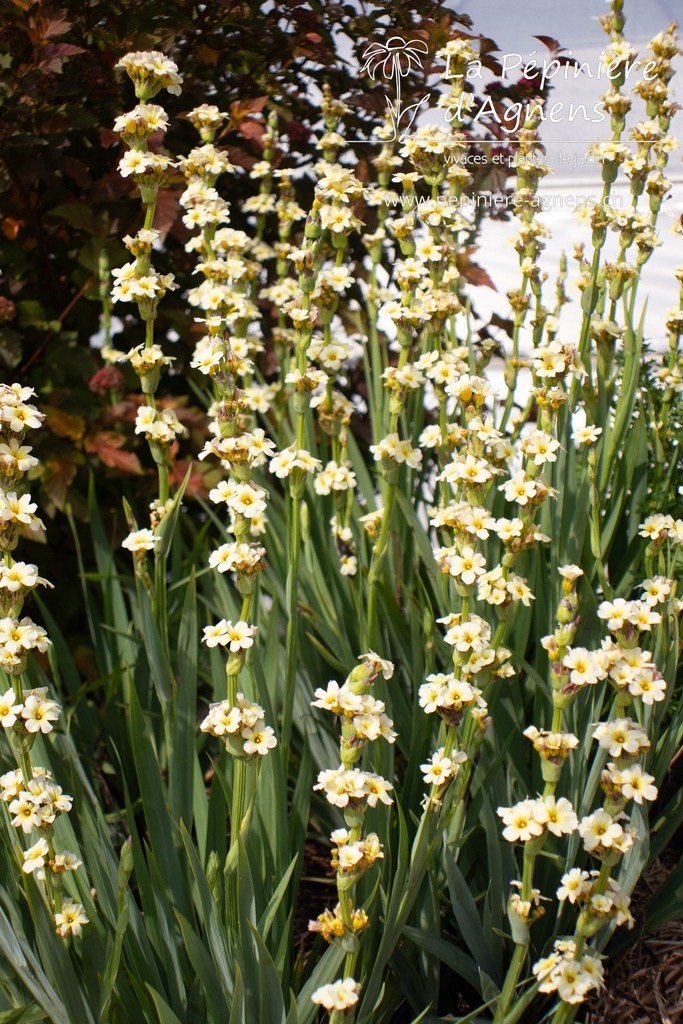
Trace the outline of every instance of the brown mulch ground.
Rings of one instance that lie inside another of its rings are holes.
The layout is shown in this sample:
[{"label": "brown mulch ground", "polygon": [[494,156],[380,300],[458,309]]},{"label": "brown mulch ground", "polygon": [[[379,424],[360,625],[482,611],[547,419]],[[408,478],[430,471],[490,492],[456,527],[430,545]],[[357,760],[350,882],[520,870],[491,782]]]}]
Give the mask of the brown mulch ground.
[{"label": "brown mulch ground", "polygon": [[[605,989],[601,996],[591,1002],[583,1016],[577,1014],[577,1020],[583,1024],[683,1024],[683,919],[669,923],[652,935],[639,940],[619,957],[606,962]],[[334,875],[329,866],[329,851],[314,840],[306,844],[301,896],[295,917],[298,956],[305,959],[312,949],[314,937],[307,929],[308,921],[335,902]],[[638,921],[638,912],[664,880],[678,860],[680,840],[678,836],[678,842],[668,849],[640,880],[633,895],[632,911]],[[473,1008],[468,1004],[457,1007],[457,1013],[464,1013]],[[405,1021],[412,1020],[413,1015],[408,1013]]]},{"label": "brown mulch ground", "polygon": [[336,874],[330,867],[330,850],[321,843],[309,840],[305,843],[303,869],[299,893],[299,897],[294,916],[294,934],[297,946],[297,955],[307,957],[313,946],[316,936],[308,930],[308,924],[327,908],[333,909],[337,901],[336,882]]},{"label": "brown mulch ground", "polygon": [[[584,1024],[683,1024],[683,920],[670,922],[651,936],[643,938],[608,965],[605,978],[606,987],[600,998],[594,1001],[584,1019]],[[634,893],[633,911],[637,918],[638,908],[664,880],[673,865],[657,861],[641,880]]]}]

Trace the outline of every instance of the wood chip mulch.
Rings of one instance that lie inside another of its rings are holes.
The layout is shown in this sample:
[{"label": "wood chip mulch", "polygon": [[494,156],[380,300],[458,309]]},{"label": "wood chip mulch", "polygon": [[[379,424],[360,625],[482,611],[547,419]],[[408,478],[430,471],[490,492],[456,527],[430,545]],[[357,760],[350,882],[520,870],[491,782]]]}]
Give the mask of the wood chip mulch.
[{"label": "wood chip mulch", "polygon": [[[584,1018],[584,1024],[683,1024],[683,920],[671,921],[655,933],[640,940],[608,966],[605,977],[606,987],[599,999],[594,1000]],[[637,918],[638,905],[644,902],[666,877],[670,868],[660,862],[656,862],[641,881],[634,894],[633,911]]]},{"label": "wood chip mulch", "polygon": [[[582,1024],[683,1024],[683,919],[670,922],[652,935],[639,939],[620,956],[606,962],[605,990],[589,1003],[582,1016],[578,1014],[576,1020]],[[295,929],[299,957],[306,959],[312,948],[313,936],[307,930],[308,921],[335,902],[334,877],[329,864],[329,851],[319,843],[309,841],[306,845],[301,894],[295,917]],[[668,850],[642,877],[633,895],[631,908],[638,923],[639,910],[661,884],[677,861],[679,850]],[[412,1020],[413,1015],[409,1013],[405,1021]]]}]

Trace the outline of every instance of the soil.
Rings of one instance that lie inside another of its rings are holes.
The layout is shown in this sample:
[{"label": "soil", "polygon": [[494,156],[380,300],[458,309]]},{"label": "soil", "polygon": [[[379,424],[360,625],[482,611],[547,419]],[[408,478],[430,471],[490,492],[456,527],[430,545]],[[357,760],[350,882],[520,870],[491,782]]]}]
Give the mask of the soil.
[{"label": "soil", "polygon": [[308,930],[309,921],[314,920],[327,908],[333,909],[337,902],[336,881],[336,874],[330,867],[330,849],[312,839],[305,843],[303,868],[298,900],[295,910],[293,930],[296,944],[296,956],[305,960],[310,953],[317,938],[316,934]]},{"label": "soil", "polygon": [[[576,1015],[577,1024],[683,1024],[683,920],[671,921],[656,932],[638,941],[620,956],[606,962],[605,990]],[[309,841],[306,845],[302,880],[294,927],[298,958],[305,961],[312,951],[316,936],[308,931],[308,922],[335,902],[334,873],[330,868],[329,850],[320,843]],[[637,922],[639,910],[662,883],[683,854],[683,828],[677,834],[664,852],[639,881],[632,898],[632,910]],[[449,1013],[465,1014],[475,1008],[476,1002],[461,997],[457,1007],[449,1006]],[[415,1017],[406,1006],[406,1013],[397,1018],[394,1024],[408,1024]],[[674,780],[679,784],[683,781],[678,777]]]},{"label": "soil", "polygon": [[[609,964],[605,977],[606,988],[599,998],[593,1001],[583,1019],[583,1024],[683,1024],[683,920],[671,921],[653,934],[640,940]],[[637,919],[638,909],[664,880],[676,862],[669,848],[661,860],[655,862],[636,887],[633,898],[633,912]]]}]

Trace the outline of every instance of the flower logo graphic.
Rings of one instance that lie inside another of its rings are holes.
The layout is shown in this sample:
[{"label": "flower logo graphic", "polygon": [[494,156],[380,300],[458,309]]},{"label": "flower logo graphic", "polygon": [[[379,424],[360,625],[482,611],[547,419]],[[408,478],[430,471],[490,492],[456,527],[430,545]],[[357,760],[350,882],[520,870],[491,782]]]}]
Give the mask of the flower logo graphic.
[{"label": "flower logo graphic", "polygon": [[392,36],[384,43],[374,42],[363,53],[364,64],[360,74],[369,73],[373,81],[379,71],[385,79],[393,79],[396,96],[395,103],[387,96],[387,103],[394,129],[394,138],[398,138],[400,122],[406,114],[409,119],[403,135],[410,129],[420,107],[428,97],[423,98],[415,104],[402,108],[401,99],[401,82],[413,69],[422,68],[421,55],[428,54],[428,45],[422,40],[405,40],[399,36]]}]

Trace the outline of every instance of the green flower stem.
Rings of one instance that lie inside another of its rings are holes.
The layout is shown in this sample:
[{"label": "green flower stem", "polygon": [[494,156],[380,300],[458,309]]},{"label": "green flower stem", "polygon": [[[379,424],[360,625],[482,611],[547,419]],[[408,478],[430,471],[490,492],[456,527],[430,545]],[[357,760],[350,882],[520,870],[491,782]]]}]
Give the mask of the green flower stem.
[{"label": "green flower stem", "polygon": [[[590,272],[590,300],[584,307],[578,346],[578,352],[587,374],[587,382],[584,388],[584,395],[588,394],[592,386],[592,369],[590,356],[591,324],[591,318],[597,302],[598,292],[598,284],[597,280],[600,266],[601,254],[604,243],[604,238],[601,243],[595,245]],[[580,384],[578,380],[574,379],[571,386],[569,406],[571,410],[575,410]],[[611,183],[606,181],[603,185],[600,207],[603,212],[609,201],[611,190]]]},{"label": "green flower stem", "polygon": [[[168,636],[167,605],[167,585],[166,576],[167,556],[155,551],[154,568],[154,588],[152,600],[152,610],[162,644],[170,660]],[[159,502],[162,507],[169,499],[169,475],[168,466],[157,463]],[[150,348],[154,342],[154,321],[148,319],[145,323],[145,347]],[[150,228],[154,214],[155,204],[148,204],[145,219],[145,228]],[[147,404],[151,409],[156,410],[156,402],[153,394],[147,393],[146,398]]]},{"label": "green flower stem", "polygon": [[[396,493],[397,483],[395,479],[388,483],[381,525],[379,535],[373,551],[368,577],[366,627],[366,645],[373,649],[378,642],[377,629],[377,599],[376,588],[379,581],[382,565],[387,553],[388,547],[392,512]],[[402,369],[408,360],[408,347],[403,346],[400,351],[397,369]],[[394,411],[391,416],[389,433],[396,433],[398,428],[399,411]],[[398,466],[394,466],[393,478],[398,476]]]},{"label": "green flower stem", "polygon": [[[245,840],[251,816],[256,790],[258,767],[253,772],[249,795],[247,800],[247,764],[243,758],[233,757],[233,781],[230,814],[230,842],[224,870],[225,878],[226,919],[229,926],[237,931],[239,923],[239,902],[240,880],[238,853],[238,843]],[[238,659],[229,669],[227,676],[227,696],[229,704],[234,707],[237,703],[237,678],[243,663],[242,659]]]},{"label": "green flower stem", "polygon": [[[628,284],[624,290],[628,293],[629,307],[629,319],[633,322],[637,293],[641,278],[640,270],[643,264],[649,260],[649,254],[644,257],[638,256],[636,261],[636,265],[639,272],[635,276]],[[659,210],[655,210],[652,214],[651,226],[654,230],[658,222]],[[631,212],[635,212],[637,206],[637,202],[635,202]]]},{"label": "green flower stem", "polygon": [[202,235],[203,243],[206,249],[208,259],[211,260],[215,259],[215,251],[214,253],[213,243],[215,235],[215,226],[211,226],[210,228],[204,228]]},{"label": "green flower stem", "polygon": [[293,717],[295,694],[297,644],[297,583],[302,531],[301,495],[295,493],[292,486],[291,514],[289,536],[289,567],[286,584],[286,603],[288,619],[287,624],[282,728],[280,740],[281,755],[285,769],[288,763]]},{"label": "green flower stem", "polygon": [[[30,754],[24,748],[23,741],[17,737],[18,740],[16,750],[19,764],[27,789],[33,777],[32,770],[32,766]],[[24,699],[22,682],[23,674],[11,676],[13,691],[17,704],[23,704]]]},{"label": "green flower stem", "polygon": [[[457,845],[465,823],[465,797],[471,774],[473,759],[485,733],[481,730],[468,753],[469,760],[464,763],[452,786],[453,798],[448,813],[442,812],[440,816],[430,800],[426,802],[412,846],[409,867],[398,911],[394,920],[391,941],[384,946],[375,964],[375,971],[386,966],[408,920],[433,856],[438,848],[439,841],[446,828],[453,824],[448,836],[449,842],[454,849]],[[456,737],[456,728],[448,728],[444,752],[447,757],[452,750]],[[435,795],[433,786],[429,796]]]},{"label": "green flower stem", "polygon": [[[550,1024],[569,1024],[573,1019],[580,1005],[562,1002],[555,1012]],[[574,959],[577,960],[582,956],[586,943],[585,927],[588,923],[581,914],[575,932],[575,948]],[[596,894],[605,894],[612,871],[612,866],[603,862],[596,882],[595,889]]]},{"label": "green flower stem", "polygon": [[358,956],[358,953],[347,953],[345,961],[344,972],[344,977],[353,977],[355,973],[355,969]]},{"label": "green flower stem", "polygon": [[340,911],[342,919],[346,928],[351,932],[352,926],[352,919],[351,915],[352,905],[352,901],[348,891],[338,893],[340,905]]},{"label": "green flower stem", "polygon": [[[167,605],[167,555],[160,552],[155,552],[154,571],[154,595],[152,603],[154,617],[158,628],[161,640],[168,654],[169,653],[168,638]],[[169,471],[167,465],[158,465],[159,497],[159,503],[162,508],[169,499]]]},{"label": "green flower stem", "polygon": [[[286,585],[286,603],[288,619],[287,623],[282,728],[280,739],[281,757],[286,773],[289,758],[295,697],[297,642],[297,588],[302,531],[302,511],[301,506],[304,490],[304,474],[300,480],[295,473],[290,479],[290,489],[291,509],[288,534],[289,562]],[[306,410],[308,403],[296,406],[297,392],[295,396],[296,420],[296,449],[303,449],[305,445]],[[298,337],[296,345],[296,357],[297,367],[301,374],[305,373],[307,361],[307,350],[310,339],[310,330],[308,337]],[[303,309],[310,310],[310,290],[303,294]]]},{"label": "green flower stem", "polygon": [[[645,256],[642,260],[639,255],[636,264],[639,271],[626,287],[624,293],[624,306],[627,323],[633,325],[634,321],[636,299],[641,267],[649,257]],[[600,498],[604,497],[608,486],[614,461],[618,453],[615,446],[611,445],[603,455],[599,486]],[[665,394],[664,403],[660,428],[661,432],[660,437],[666,441],[666,434],[663,429],[668,415],[668,406],[666,395],[671,393],[670,389]],[[658,453],[655,477],[655,482],[660,478],[663,456],[660,458]],[[654,231],[657,222],[659,210],[653,212],[651,225]],[[638,201],[634,201],[633,211],[635,211]],[[681,308],[683,308],[683,291],[681,297]],[[620,259],[625,258],[625,252],[620,254]],[[610,313],[611,317],[614,320],[614,313]],[[658,430],[655,426],[655,437]],[[674,357],[671,365],[676,362]],[[676,462],[672,459],[672,466]]]},{"label": "green flower stem", "polygon": [[606,576],[603,561],[600,525],[600,503],[597,489],[594,484],[592,488],[593,493],[591,503],[591,529],[590,533],[591,541],[591,548],[595,561],[595,566],[605,600],[611,600],[612,596],[612,589]]},{"label": "green flower stem", "polygon": [[166,503],[169,499],[169,471],[167,465],[161,465],[158,467],[159,489],[159,500],[162,505]]},{"label": "green flower stem", "polygon": [[598,894],[604,894],[611,876],[612,868],[609,864],[602,863],[598,878],[596,882],[595,892]]},{"label": "green flower stem", "polygon": [[[366,305],[368,325],[369,359],[364,359],[367,384],[367,390],[370,406],[370,415],[373,437],[373,443],[377,443],[383,435],[382,381],[381,376],[384,368],[377,326],[378,306],[374,299],[368,298]],[[377,288],[377,264],[373,262],[369,287],[370,293],[374,295]]]},{"label": "green flower stem", "polygon": [[232,666],[230,662],[228,662],[227,671],[227,700],[230,706],[232,707],[236,706],[237,700],[237,672],[239,671],[239,667],[237,667],[237,671],[232,670]]},{"label": "green flower stem", "polygon": [[[526,309],[516,312],[514,320],[512,338],[512,354],[510,360],[506,361],[505,372],[505,381],[508,391],[501,421],[498,428],[503,434],[513,407],[518,375],[519,343],[520,332],[526,318]],[[520,298],[524,298],[529,284],[528,278],[524,275],[520,291]]]},{"label": "green flower stem", "polygon": [[[497,1007],[494,1019],[494,1024],[502,1024],[508,1011],[516,990],[520,974],[524,965],[528,949],[529,942],[517,943],[508,971]],[[533,878],[536,859],[541,850],[547,835],[543,834],[538,839],[525,843],[524,850],[521,900],[526,903],[531,900],[533,885]],[[554,706],[551,728],[552,733],[562,732],[563,722],[563,708]],[[543,796],[553,796],[556,791],[556,781],[547,781],[544,788]]]},{"label": "green flower stem", "polygon": [[[504,1020],[516,990],[520,975],[527,957],[529,942],[515,942],[515,950],[505,980],[502,992],[498,1002],[494,1019],[494,1024],[499,1024]],[[533,886],[533,877],[536,859],[542,845],[538,840],[525,843],[523,862],[523,871],[521,897],[522,902],[530,902]],[[545,837],[541,836],[540,841]]]},{"label": "green flower stem", "polygon": [[[244,653],[240,656],[235,656],[231,655],[226,666],[227,699],[232,708],[237,705],[237,679],[244,665]],[[242,609],[240,617],[242,621],[248,621],[249,614],[252,600],[252,595],[245,595],[243,599]]]},{"label": "green flower stem", "polygon": [[[662,443],[666,442],[668,427],[669,412],[675,393],[673,388],[668,387],[664,394],[661,410],[661,415],[660,436]],[[669,335],[669,351],[667,365],[668,370],[672,372],[676,366],[678,355],[680,335],[673,330]],[[679,309],[683,312],[683,287],[680,294]],[[661,469],[658,475],[661,476]]]},{"label": "green flower stem", "polygon": [[374,649],[378,641],[377,602],[377,585],[379,581],[382,566],[388,549],[390,532],[391,518],[396,492],[397,485],[393,483],[388,486],[379,535],[374,548],[368,578],[366,626],[366,641],[364,646]]},{"label": "green flower stem", "polygon": [[13,675],[11,679],[13,691],[18,704],[23,703],[23,696],[22,675]]},{"label": "green flower stem", "polygon": [[31,759],[29,754],[23,749],[23,745],[20,743],[19,750],[19,761],[25,785],[28,786],[33,777]]},{"label": "green flower stem", "polygon": [[[340,907],[341,917],[348,935],[353,936],[353,930],[352,915],[355,889],[355,885],[351,890],[338,893]],[[353,977],[358,957],[358,949],[354,951],[348,951],[346,954],[344,968],[344,977]]]},{"label": "green flower stem", "polygon": [[[228,924],[234,928],[238,927],[238,898],[240,883],[237,855],[237,847],[240,837],[244,840],[248,826],[256,788],[256,777],[258,768],[254,771],[248,801],[247,797],[247,764],[242,758],[233,758],[233,784],[230,817],[230,844],[226,864],[226,913]],[[237,703],[237,681],[244,664],[244,656],[236,658],[230,658],[226,667],[227,689],[227,698],[230,705],[234,707]],[[248,622],[253,596],[248,594],[243,596],[241,619]]]},{"label": "green flower stem", "polygon": [[571,1004],[566,1002],[562,1002],[556,1011],[552,1019],[551,1024],[569,1024],[574,1018],[581,1004]]},{"label": "green flower stem", "polygon": [[147,230],[152,228],[153,224],[156,207],[156,200],[152,203],[147,204],[145,214],[145,219],[143,229]]},{"label": "green flower stem", "polygon": [[525,962],[528,950],[528,945],[518,944],[515,948],[512,960],[509,967],[501,994],[498,1001],[496,1011],[494,1018],[494,1024],[502,1024],[510,1004],[514,996],[518,979]]},{"label": "green flower stem", "polygon": [[491,644],[492,649],[495,650],[503,641],[505,635],[507,624],[507,620],[501,619],[498,624],[494,635]]},{"label": "green flower stem", "polygon": [[[578,1004],[571,1004],[562,1002],[555,1012],[550,1024],[568,1024],[574,1017],[579,1008]],[[583,954],[586,939],[585,928],[588,921],[584,919],[582,913],[577,924],[574,937],[575,945],[574,960],[578,960]],[[595,894],[604,894],[612,872],[612,866],[603,862],[596,882],[595,889]]]},{"label": "green flower stem", "polygon": [[253,594],[247,594],[243,596],[242,610],[241,608],[240,619],[243,621],[248,621],[253,601]]},{"label": "green flower stem", "polygon": [[241,758],[233,758],[233,785],[230,818],[230,844],[226,864],[226,913],[228,926],[237,930],[239,922],[239,876],[236,863],[239,838],[243,836],[245,823],[246,781],[247,765]]},{"label": "green flower stem", "polygon": [[[394,933],[396,937],[394,945],[397,943],[417,897],[432,856],[437,847],[439,838],[449,820],[446,815],[442,815],[436,827],[433,827],[435,814],[428,804],[421,818],[411,852],[410,868],[408,877],[397,915]],[[385,954],[385,963],[389,958],[393,950],[393,945]],[[452,842],[456,843],[460,837],[460,832],[452,837]],[[454,810],[457,817],[459,808]]]},{"label": "green flower stem", "polygon": [[[24,742],[17,736],[16,752],[25,787],[28,789],[29,785],[33,778],[33,770],[30,752],[24,748]],[[54,885],[50,868],[46,866],[45,873],[46,889],[48,898],[53,914],[61,911],[62,904],[61,891],[59,885]],[[22,674],[12,676],[12,687],[17,703],[23,703],[23,695]],[[52,838],[52,828],[48,827],[45,833],[48,841],[49,859],[54,861],[55,853]]]},{"label": "green flower stem", "polygon": [[554,707],[553,712],[553,717],[550,731],[553,733],[557,733],[562,731],[563,721],[563,707]]},{"label": "green flower stem", "polygon": [[461,615],[460,619],[461,623],[466,623],[469,619],[469,596],[463,596],[461,602]]},{"label": "green flower stem", "polygon": [[[101,319],[101,323],[104,336],[104,347],[107,348],[111,346],[111,324],[112,302],[110,293],[111,289],[111,277],[109,269],[109,263],[107,251],[103,248],[100,253],[98,264],[99,292],[102,308]],[[112,397],[112,404],[115,404],[113,396]]]},{"label": "green flower stem", "polygon": [[[55,882],[52,876],[52,870],[46,865],[45,874],[46,888],[49,900],[52,906],[54,914],[62,911],[62,899],[61,886],[59,882]],[[47,836],[49,861],[54,861],[56,855],[50,828]]]},{"label": "green flower stem", "polygon": [[526,901],[530,900],[531,896],[535,863],[538,852],[535,848],[533,852],[529,849],[530,844],[525,844],[523,867],[522,892],[522,900]]},{"label": "green flower stem", "polygon": [[[536,404],[536,396],[532,394],[528,400],[523,412],[513,429],[510,436],[511,443],[515,444],[518,440],[522,430],[526,423],[529,422],[529,417]],[[536,384],[536,379],[534,376],[534,384]]]},{"label": "green flower stem", "polygon": [[[367,385],[367,391],[373,440],[376,445],[384,433],[384,410],[382,398],[383,387],[382,376],[385,365],[377,324],[378,314],[378,304],[376,300],[378,286],[377,271],[381,258],[371,246],[370,252],[372,262],[366,307],[368,330],[368,348],[367,357],[363,360]],[[383,229],[388,217],[388,211],[386,205],[381,205],[378,210],[378,229]],[[379,180],[382,187],[389,187],[389,175],[380,171]],[[392,146],[382,148],[391,154]]]}]

